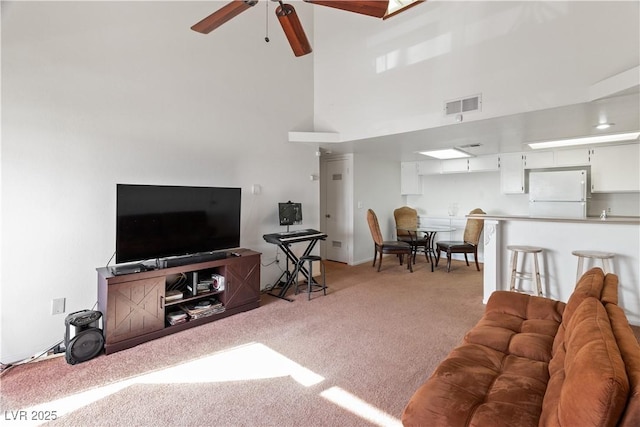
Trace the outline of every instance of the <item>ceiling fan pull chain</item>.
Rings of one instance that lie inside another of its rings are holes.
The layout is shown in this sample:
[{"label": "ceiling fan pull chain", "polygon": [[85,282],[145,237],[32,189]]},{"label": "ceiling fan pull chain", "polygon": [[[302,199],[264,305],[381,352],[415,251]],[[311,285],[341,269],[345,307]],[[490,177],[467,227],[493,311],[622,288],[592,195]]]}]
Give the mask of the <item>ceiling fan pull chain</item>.
[{"label": "ceiling fan pull chain", "polygon": [[268,30],[269,30],[268,26],[269,16],[268,9],[269,1],[265,1],[266,8],[265,23],[266,30],[265,41],[266,42],[268,43],[270,40],[268,34]]}]

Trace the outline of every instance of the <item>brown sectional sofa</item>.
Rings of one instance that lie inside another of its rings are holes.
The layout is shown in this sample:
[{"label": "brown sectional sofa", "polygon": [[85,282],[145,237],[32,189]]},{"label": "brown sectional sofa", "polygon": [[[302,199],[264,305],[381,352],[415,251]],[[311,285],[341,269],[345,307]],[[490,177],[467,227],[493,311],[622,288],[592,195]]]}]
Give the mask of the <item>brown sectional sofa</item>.
[{"label": "brown sectional sofa", "polygon": [[462,344],[455,348],[411,398],[401,416],[404,426],[501,426],[510,427],[543,426],[585,427],[590,426],[640,426],[640,347],[621,308],[617,306],[618,296],[618,280],[615,274],[605,274],[597,267],[586,272],[580,279],[567,303],[515,292],[497,291],[491,295],[482,318],[465,336]]}]

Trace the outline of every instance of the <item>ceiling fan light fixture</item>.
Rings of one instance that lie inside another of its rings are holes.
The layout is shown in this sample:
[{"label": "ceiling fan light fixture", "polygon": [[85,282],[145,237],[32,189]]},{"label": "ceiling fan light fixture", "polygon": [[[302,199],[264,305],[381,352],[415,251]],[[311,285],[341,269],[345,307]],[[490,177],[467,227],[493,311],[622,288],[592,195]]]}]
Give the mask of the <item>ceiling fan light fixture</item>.
[{"label": "ceiling fan light fixture", "polygon": [[302,56],[311,53],[312,49],[296,12],[292,5],[280,2],[280,4],[276,9],[275,13],[280,23],[292,49],[296,57]]}]

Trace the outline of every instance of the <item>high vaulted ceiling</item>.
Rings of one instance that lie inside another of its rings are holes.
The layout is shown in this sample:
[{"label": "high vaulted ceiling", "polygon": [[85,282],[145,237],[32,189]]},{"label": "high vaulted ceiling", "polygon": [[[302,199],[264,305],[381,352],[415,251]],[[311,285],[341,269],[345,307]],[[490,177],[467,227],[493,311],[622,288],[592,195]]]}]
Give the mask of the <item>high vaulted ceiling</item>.
[{"label": "high vaulted ceiling", "polygon": [[[528,142],[640,130],[639,92],[640,76],[640,22],[637,2],[510,1],[506,2],[476,2],[436,1],[424,3],[382,23],[314,8],[314,123],[293,124],[289,141],[315,144],[334,153],[351,152],[366,153],[396,160],[424,160],[416,151],[474,145],[466,150],[475,154],[526,151]],[[443,106],[448,101],[478,94],[482,96],[481,110],[457,116],[445,114]],[[595,130],[595,125],[603,121],[616,123],[606,131]]]}]

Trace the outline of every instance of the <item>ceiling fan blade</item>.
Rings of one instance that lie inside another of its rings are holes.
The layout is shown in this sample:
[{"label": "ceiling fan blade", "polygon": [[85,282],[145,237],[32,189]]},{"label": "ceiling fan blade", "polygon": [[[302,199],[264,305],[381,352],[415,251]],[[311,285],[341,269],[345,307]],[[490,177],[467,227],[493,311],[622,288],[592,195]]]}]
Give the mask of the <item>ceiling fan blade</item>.
[{"label": "ceiling fan blade", "polygon": [[289,4],[281,3],[276,9],[275,13],[280,23],[292,49],[296,57],[302,56],[311,53],[312,49],[293,6]]},{"label": "ceiling fan blade", "polygon": [[205,34],[209,33],[223,24],[256,4],[258,0],[234,0],[230,3],[229,3],[191,27],[192,30]]},{"label": "ceiling fan blade", "polygon": [[306,2],[319,5],[331,7],[347,11],[366,15],[381,18],[386,14],[390,0],[366,0],[362,1],[358,0],[303,0]]}]

